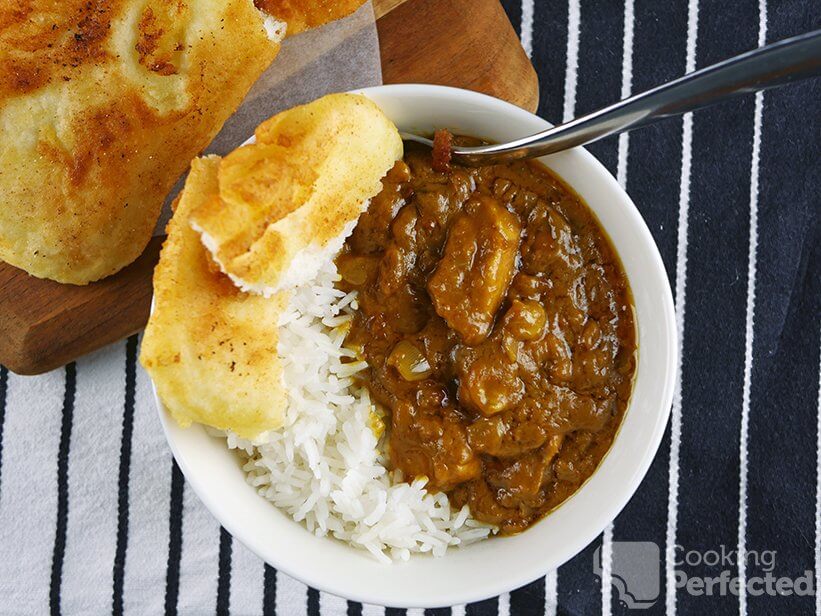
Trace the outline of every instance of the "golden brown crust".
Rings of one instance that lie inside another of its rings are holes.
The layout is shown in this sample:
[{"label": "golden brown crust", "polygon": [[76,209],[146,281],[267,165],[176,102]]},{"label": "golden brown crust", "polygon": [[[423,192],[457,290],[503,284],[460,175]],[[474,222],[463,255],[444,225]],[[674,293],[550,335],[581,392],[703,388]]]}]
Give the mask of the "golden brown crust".
[{"label": "golden brown crust", "polygon": [[0,258],[37,276],[80,285],[114,273],[137,257],[150,237],[164,198],[191,159],[207,145],[280,48],[265,35],[263,16],[249,0],[21,0],[0,8]]},{"label": "golden brown crust", "polygon": [[154,277],[154,308],[143,339],[140,360],[151,377],[166,408],[183,427],[198,422],[221,429],[229,429],[244,437],[250,438],[265,430],[282,426],[286,401],[281,376],[281,364],[277,354],[278,319],[287,302],[286,293],[267,299],[242,292],[217,268],[189,224],[190,211],[217,193],[218,156],[195,159],[176,210],[168,226],[168,233]]},{"label": "golden brown crust", "polygon": [[256,6],[278,19],[288,24],[287,35],[293,35],[310,28],[317,27],[346,16],[352,13],[363,4],[365,0],[254,0]]},{"label": "golden brown crust", "polygon": [[205,202],[192,213],[192,222],[222,268],[242,287],[260,293],[277,292],[313,275],[312,267],[358,218],[368,199],[379,192],[381,179],[402,155],[403,147],[398,131],[375,104],[364,96],[349,94],[332,94],[307,104],[287,110],[262,123],[255,132],[256,143],[237,149],[222,160],[219,170],[219,196]]}]

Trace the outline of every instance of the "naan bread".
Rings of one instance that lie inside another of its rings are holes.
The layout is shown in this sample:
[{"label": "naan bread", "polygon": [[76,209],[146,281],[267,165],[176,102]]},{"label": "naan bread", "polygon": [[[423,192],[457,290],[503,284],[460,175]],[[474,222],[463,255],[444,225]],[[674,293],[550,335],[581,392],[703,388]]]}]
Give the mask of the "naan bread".
[{"label": "naan bread", "polygon": [[311,279],[322,265],[338,251],[370,199],[380,191],[382,178],[402,155],[403,145],[397,129],[373,102],[361,95],[333,94],[281,113],[260,125],[255,132],[256,143],[237,149],[222,160],[219,169],[219,194],[204,202],[191,213],[192,226],[202,233],[203,241],[220,267],[244,290],[269,295]]},{"label": "naan bread", "polygon": [[282,385],[281,364],[277,354],[278,319],[289,298],[284,293],[268,299],[240,291],[212,262],[198,235],[189,225],[190,212],[217,194],[219,157],[210,156],[194,160],[185,187],[168,228],[168,233],[154,277],[154,308],[143,339],[140,359],[156,386],[160,397],[175,420],[183,426],[198,422],[221,429],[229,429],[246,438],[252,438],[262,431],[280,427],[283,421],[286,398]]},{"label": "naan bread", "polygon": [[142,251],[152,233],[165,196],[189,163],[211,140],[277,54],[287,19],[293,19],[293,32],[343,13],[362,1],[345,2],[345,11],[331,10],[324,0],[305,0],[286,8],[289,16],[283,20],[257,9],[252,0],[15,0],[0,3],[0,258],[36,276],[81,285],[108,276],[133,261]]},{"label": "naan bread", "polygon": [[[402,155],[402,142],[395,127],[369,99],[353,95],[331,95],[280,114],[257,127],[256,144],[239,148],[222,160],[216,156],[195,159],[172,218],[154,277],[154,306],[142,343],[141,361],[151,377],[166,408],[183,427],[198,422],[250,438],[282,425],[287,400],[277,348],[279,318],[289,301],[290,287],[316,276],[305,263],[313,259],[319,266],[331,259],[356,222],[366,200],[379,191],[381,178]],[[285,289],[266,296],[241,290],[215,261],[205,244],[213,244],[216,255],[234,255],[225,263],[247,267],[233,271],[256,276],[250,280],[255,286],[271,283]]]}]

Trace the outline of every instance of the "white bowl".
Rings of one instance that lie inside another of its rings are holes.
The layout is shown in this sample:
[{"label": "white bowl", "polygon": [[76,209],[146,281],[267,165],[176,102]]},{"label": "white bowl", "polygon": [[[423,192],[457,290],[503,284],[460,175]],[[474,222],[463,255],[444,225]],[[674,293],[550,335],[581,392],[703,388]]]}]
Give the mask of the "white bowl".
[{"label": "white bowl", "polygon": [[[317,538],[265,500],[247,484],[235,454],[226,448],[224,440],[211,437],[199,426],[181,430],[157,402],[166,436],[184,476],[202,501],[227,530],[269,564],[315,588],[353,600],[399,607],[436,607],[476,601],[517,588],[562,565],[589,544],[612,521],[636,491],[659,446],[671,407],[676,371],[676,334],[672,296],[661,258],[648,229],[632,201],[605,168],[582,148],[547,157],[542,160],[577,191],[599,218],[620,255],[634,294],[639,347],[636,385],[622,425],[612,447],[593,476],[557,510],[519,536],[490,539],[461,549],[450,549],[445,557],[418,556],[405,563],[382,565],[366,553],[330,538]],[[469,91],[430,85],[393,85],[366,89],[361,92],[375,101],[401,129],[430,132],[439,127],[495,141],[515,139],[548,127],[547,121],[505,102]]]}]

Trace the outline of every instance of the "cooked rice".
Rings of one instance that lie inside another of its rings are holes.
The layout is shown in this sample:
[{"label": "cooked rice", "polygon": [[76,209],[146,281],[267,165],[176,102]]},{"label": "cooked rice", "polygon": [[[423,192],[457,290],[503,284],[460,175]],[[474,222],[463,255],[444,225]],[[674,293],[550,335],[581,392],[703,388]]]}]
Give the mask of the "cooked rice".
[{"label": "cooked rice", "polygon": [[333,261],[321,268],[314,282],[298,287],[280,321],[279,354],[283,360],[283,378],[290,397],[284,429],[264,434],[252,442],[227,434],[228,447],[241,450],[247,459],[243,467],[250,483],[258,492],[318,536],[330,535],[366,551],[387,564],[393,559],[407,560],[413,552],[428,552],[440,557],[449,546],[464,545],[486,538],[495,528],[471,519],[467,507],[452,511],[446,494],[426,492],[423,478],[405,484],[399,472],[388,473],[378,442],[384,427],[379,409],[371,402],[367,388],[354,382],[353,376],[368,365],[343,345],[356,305],[355,293],[344,294],[333,286],[338,277]]}]

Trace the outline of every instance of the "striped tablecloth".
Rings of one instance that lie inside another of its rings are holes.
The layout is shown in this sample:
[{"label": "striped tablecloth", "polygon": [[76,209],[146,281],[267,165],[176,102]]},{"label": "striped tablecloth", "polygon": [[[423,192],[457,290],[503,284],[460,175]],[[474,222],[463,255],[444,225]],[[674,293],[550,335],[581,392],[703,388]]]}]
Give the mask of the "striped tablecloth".
[{"label": "striped tablecloth", "polygon": [[[433,611],[452,615],[591,614],[629,611],[624,602],[649,604],[649,613],[714,614],[819,614],[821,598],[807,593],[807,584],[818,588],[821,527],[819,388],[821,276],[819,220],[821,164],[821,83],[814,82],[753,97],[594,145],[590,149],[628,189],[652,230],[672,281],[682,342],[681,381],[675,397],[669,429],[647,478],[622,514],[590,547],[557,571],[525,587],[481,603]],[[395,614],[396,610],[352,603],[315,591],[269,568],[224,532],[187,487],[165,444],[145,376],[136,362],[138,339],[132,338],[40,378],[21,378],[0,369],[0,612],[6,614],[66,613],[195,614]],[[804,0],[672,0],[568,0],[506,0],[505,6],[540,74],[542,115],[555,123],[760,44],[821,26],[821,4]],[[723,575],[750,589],[735,595],[709,581]],[[637,581],[635,567],[639,560],[647,567]]]}]

